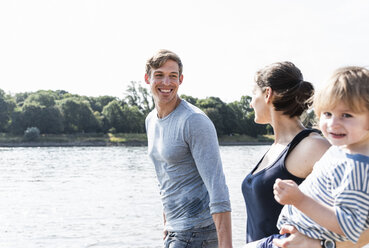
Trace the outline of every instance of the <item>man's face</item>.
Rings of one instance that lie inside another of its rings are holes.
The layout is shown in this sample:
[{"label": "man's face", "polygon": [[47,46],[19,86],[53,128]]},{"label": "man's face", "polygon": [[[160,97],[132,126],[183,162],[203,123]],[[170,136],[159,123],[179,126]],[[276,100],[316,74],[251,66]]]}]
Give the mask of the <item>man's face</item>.
[{"label": "man's face", "polygon": [[147,84],[150,84],[153,97],[156,104],[168,104],[176,102],[177,98],[177,93],[179,86],[182,82],[183,78],[183,75],[179,75],[179,68],[178,63],[172,60],[167,60],[161,67],[156,69],[152,69],[150,75],[145,74],[145,80]]}]

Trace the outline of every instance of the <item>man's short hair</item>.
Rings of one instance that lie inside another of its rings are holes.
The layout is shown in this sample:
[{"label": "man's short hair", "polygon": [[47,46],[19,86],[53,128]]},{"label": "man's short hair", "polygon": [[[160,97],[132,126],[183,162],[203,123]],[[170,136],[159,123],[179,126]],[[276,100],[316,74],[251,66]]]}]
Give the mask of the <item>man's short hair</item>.
[{"label": "man's short hair", "polygon": [[182,75],[183,67],[181,60],[178,55],[171,51],[164,49],[162,49],[157,52],[150,58],[147,60],[146,65],[146,73],[150,78],[152,69],[157,69],[159,68],[165,63],[169,60],[173,60],[173,61],[177,62],[179,69],[179,76],[181,76]]}]

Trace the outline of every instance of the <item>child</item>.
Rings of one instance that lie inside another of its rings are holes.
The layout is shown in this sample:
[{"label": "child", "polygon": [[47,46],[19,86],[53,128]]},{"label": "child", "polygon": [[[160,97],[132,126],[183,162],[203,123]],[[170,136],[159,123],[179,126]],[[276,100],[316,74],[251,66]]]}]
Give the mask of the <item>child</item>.
[{"label": "child", "polygon": [[[313,171],[299,187],[292,180],[281,180],[277,179],[274,188],[275,199],[281,204],[290,204],[284,207],[279,217],[277,225],[279,229],[284,224],[294,225],[299,232],[311,238],[323,240],[322,247],[335,247],[334,241],[344,241],[349,240],[355,243],[359,239],[361,232],[369,227],[369,96],[369,70],[359,67],[345,67],[336,71],[325,88],[318,93],[314,100],[314,106],[316,113],[320,120],[320,129],[332,146],[315,165]],[[273,235],[245,247],[273,247],[272,240],[281,236]]]}]

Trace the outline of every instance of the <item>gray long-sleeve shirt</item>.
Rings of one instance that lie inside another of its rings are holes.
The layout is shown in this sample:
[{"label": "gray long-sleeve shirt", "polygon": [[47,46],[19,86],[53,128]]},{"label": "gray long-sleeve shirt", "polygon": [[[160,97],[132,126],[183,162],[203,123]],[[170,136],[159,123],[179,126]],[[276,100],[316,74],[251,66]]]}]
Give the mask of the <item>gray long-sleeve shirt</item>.
[{"label": "gray long-sleeve shirt", "polygon": [[157,118],[157,111],[153,110],[146,118],[146,127],[148,139],[148,154],[154,163],[159,183],[160,193],[166,218],[166,229],[169,231],[180,231],[207,226],[213,223],[211,214],[231,211],[228,188],[225,181],[219,150],[216,132],[213,124],[209,118],[199,109],[184,100],[182,100],[179,106],[171,113],[167,116],[161,119]]}]

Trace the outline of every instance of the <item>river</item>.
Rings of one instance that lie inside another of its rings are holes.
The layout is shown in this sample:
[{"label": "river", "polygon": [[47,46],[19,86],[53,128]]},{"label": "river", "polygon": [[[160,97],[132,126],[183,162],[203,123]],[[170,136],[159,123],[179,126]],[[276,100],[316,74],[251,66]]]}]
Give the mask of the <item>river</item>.
[{"label": "river", "polygon": [[[154,168],[147,155],[146,147],[44,147],[42,148],[0,148],[0,247],[11,248],[85,248],[89,247],[100,248],[149,248],[162,247],[162,211]],[[234,247],[241,247],[245,239],[245,208],[241,190],[241,181],[266,150],[268,146],[221,146],[220,149],[224,167],[224,171],[231,195]]]}]

